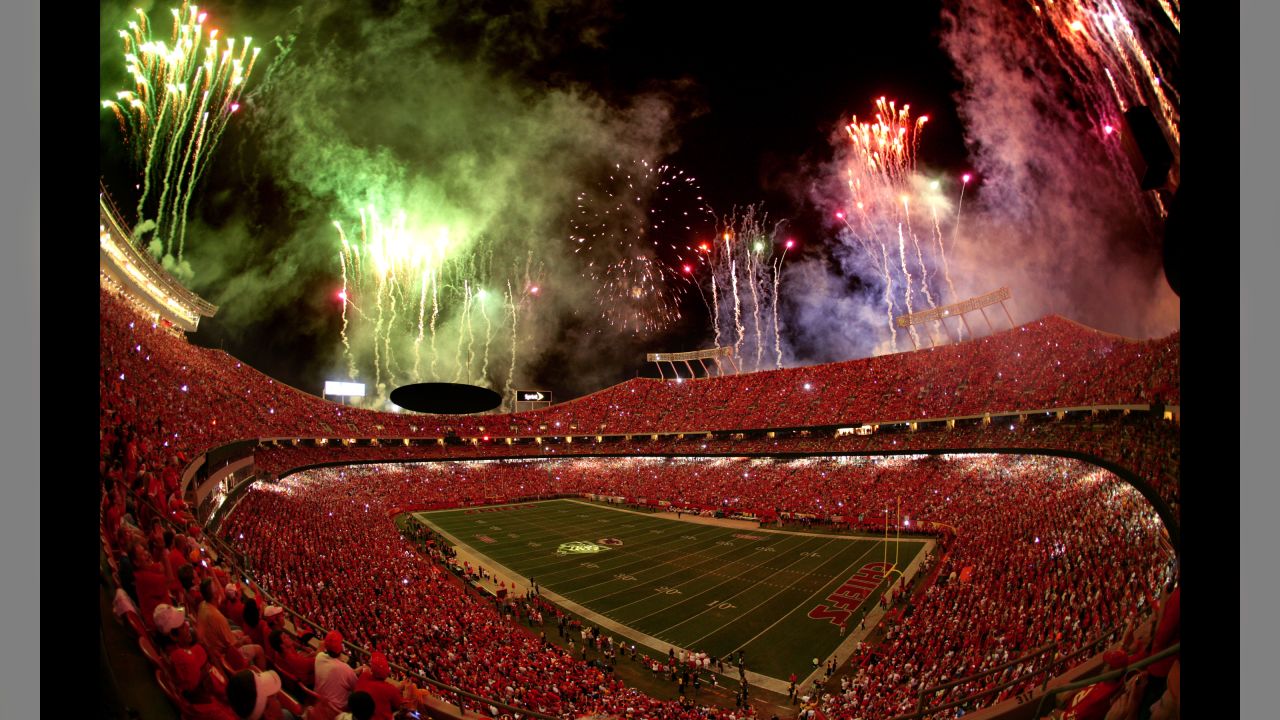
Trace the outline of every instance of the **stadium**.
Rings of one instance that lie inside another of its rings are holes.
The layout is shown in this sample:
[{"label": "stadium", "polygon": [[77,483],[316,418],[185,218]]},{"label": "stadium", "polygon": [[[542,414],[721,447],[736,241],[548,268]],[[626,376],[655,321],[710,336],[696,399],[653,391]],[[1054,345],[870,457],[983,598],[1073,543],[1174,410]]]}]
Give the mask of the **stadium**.
[{"label": "stadium", "polygon": [[[962,277],[962,250],[949,257],[936,210],[937,247],[903,198],[901,216],[839,215],[832,231],[870,258],[866,323],[877,323],[874,348],[836,360],[806,361],[781,275],[792,244],[750,212],[716,228],[709,248],[689,244],[696,280],[682,280],[662,253],[643,255],[644,277],[632,266],[583,271],[607,334],[691,343],[652,351],[600,384],[563,402],[516,384],[550,382],[519,354],[536,301],[557,287],[555,271],[516,267],[491,323],[490,297],[452,276],[464,267],[499,289],[500,249],[407,270],[365,275],[380,220],[360,212],[365,236],[341,233],[341,340],[334,365],[369,380],[369,402],[336,401],[292,386],[233,353],[197,342],[199,327],[226,310],[200,295],[197,222],[186,228],[203,160],[244,100],[228,74],[221,119],[151,131],[124,96],[114,110],[122,131],[173,144],[166,169],[162,155],[145,156],[134,221],[104,182],[100,194],[100,560],[107,717],[267,718],[943,718],[1176,717],[1179,689],[1181,332],[1131,338],[1049,310],[1015,321],[1021,290]],[[478,413],[411,412],[391,406],[386,389],[448,379],[489,388],[496,402]],[[1160,154],[1137,147],[1139,196],[1164,211],[1178,178],[1151,189]],[[685,336],[657,334],[687,321],[690,287],[702,294],[705,327]],[[898,193],[906,181],[871,166],[849,186]],[[763,261],[730,243],[738,239],[774,241],[776,257]],[[601,244],[579,221],[574,238]],[[901,274],[887,259],[900,248]],[[896,223],[892,242],[876,234]]]}]

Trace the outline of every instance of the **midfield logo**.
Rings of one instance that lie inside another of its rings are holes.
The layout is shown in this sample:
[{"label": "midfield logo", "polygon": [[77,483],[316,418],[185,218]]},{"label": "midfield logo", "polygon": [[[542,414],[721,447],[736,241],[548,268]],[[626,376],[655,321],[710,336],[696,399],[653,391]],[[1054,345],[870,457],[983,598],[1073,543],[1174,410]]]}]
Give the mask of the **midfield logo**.
[{"label": "midfield logo", "polygon": [[560,544],[556,552],[557,555],[580,554],[593,554],[611,549],[605,546],[587,541],[572,541]]}]

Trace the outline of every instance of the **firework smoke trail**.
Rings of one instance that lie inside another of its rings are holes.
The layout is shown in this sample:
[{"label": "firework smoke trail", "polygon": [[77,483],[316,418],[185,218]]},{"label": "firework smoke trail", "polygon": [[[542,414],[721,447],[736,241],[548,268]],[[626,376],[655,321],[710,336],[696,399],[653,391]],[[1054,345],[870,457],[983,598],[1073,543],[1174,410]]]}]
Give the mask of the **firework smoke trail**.
[{"label": "firework smoke trail", "polygon": [[735,343],[735,355],[741,358],[741,346],[745,337],[745,330],[741,320],[741,303],[739,294],[737,272],[737,262],[732,253],[732,248],[730,244],[730,233],[725,233],[724,239],[729,260],[731,285],[733,292],[734,323],[737,335]]},{"label": "firework smoke trail", "polygon": [[206,15],[186,2],[179,8],[172,8],[173,30],[170,42],[152,40],[146,13],[136,9],[137,18],[119,33],[124,42],[125,69],[133,79],[134,89],[118,92],[114,101],[102,101],[103,109],[110,108],[121,122],[125,142],[134,147],[134,158],[142,172],[142,191],[137,208],[135,238],[141,245],[144,223],[148,218],[153,183],[162,187],[154,213],[154,247],[161,252],[172,255],[175,244],[182,248],[185,242],[185,217],[201,171],[216,147],[230,109],[235,107],[259,52],[251,47],[251,38],[245,38],[237,56],[235,39],[226,40],[220,57],[217,29],[204,30]]},{"label": "firework smoke trail", "polygon": [[439,313],[438,291],[439,281],[438,269],[432,276],[432,312],[430,320],[430,351],[431,355],[430,368],[430,375],[433,379],[437,377],[435,368],[437,363],[436,332],[436,324]]},{"label": "firework smoke trail", "polygon": [[[758,370],[764,367],[769,335],[764,309],[772,306],[774,319],[775,352],[780,354],[780,325],[777,321],[777,276],[780,269],[780,258],[772,257],[766,262],[763,254],[774,247],[774,238],[779,236],[783,222],[770,227],[760,206],[752,205],[741,211],[736,209],[728,216],[717,221],[716,237],[709,242],[700,243],[698,248],[708,267],[713,307],[709,308],[718,347],[722,341],[732,344],[743,368]],[[723,293],[727,303],[721,309],[720,298]],[[732,314],[728,303],[730,295],[733,299]],[[755,356],[754,367],[750,361],[750,354]],[[731,339],[724,340],[724,334],[732,335]],[[745,302],[750,302],[750,308],[743,308]],[[789,239],[784,248],[792,247]],[[748,342],[754,343],[754,347],[747,347]],[[699,283],[700,294],[706,302]]]},{"label": "firework smoke trail", "polygon": [[886,279],[885,290],[886,311],[888,324],[891,332],[891,348],[894,353],[898,352],[896,327],[893,318],[893,305],[892,285],[890,280],[888,251],[882,243],[881,247],[883,271]]},{"label": "firework smoke trail", "polygon": [[[905,289],[906,291],[905,296],[906,310],[908,315],[913,314],[912,296],[913,298],[912,283],[912,277],[907,267],[905,251],[905,241],[903,236],[901,222],[898,225],[898,245],[902,271],[906,279]],[[915,325],[909,325],[908,328],[910,335],[917,345],[919,340]]]},{"label": "firework smoke trail", "polygon": [[930,309],[937,308],[929,289],[928,278],[928,268],[924,261],[919,241],[911,226],[908,200],[905,196],[903,200],[904,214],[906,218],[908,234],[911,238],[916,251],[917,259],[921,269],[922,276],[921,285]]},{"label": "firework smoke trail", "polygon": [[971,175],[967,173],[962,176],[962,185],[957,206],[955,220],[953,226],[951,247],[954,249],[958,235],[960,224],[961,212],[965,190],[969,181],[971,180]]},{"label": "firework smoke trail", "polygon": [[714,329],[715,347],[717,348],[721,347],[721,336],[719,316],[719,308],[717,286],[717,280],[713,271],[711,282],[712,298],[713,311],[712,309],[712,320]]},{"label": "firework smoke trail", "polygon": [[[1080,94],[1085,110],[1096,127],[1119,126],[1119,116],[1132,106],[1142,105],[1151,109],[1175,155],[1169,189],[1175,189],[1178,182],[1180,151],[1180,100],[1178,90],[1170,84],[1168,72],[1152,54],[1158,53],[1171,63],[1176,76],[1180,22],[1177,4],[1160,0],[1161,13],[1152,13],[1139,4],[1129,3],[1145,35],[1140,39],[1121,0],[1097,0],[1091,3],[1051,3],[1043,8],[1033,3],[1038,34],[1065,71],[1069,85]],[[1118,142],[1106,145],[1115,173],[1123,178],[1132,175]],[[1157,193],[1146,192],[1159,212],[1162,204]],[[1151,53],[1144,46],[1143,39],[1150,45]]]},{"label": "firework smoke trail", "polygon": [[[169,233],[161,235],[159,225],[167,218],[168,202],[167,202],[170,190],[170,183],[174,168],[174,156],[178,148],[178,143],[172,142],[168,144],[165,160],[161,191],[157,213],[157,239],[163,237],[165,255],[172,253],[173,236]],[[192,108],[183,100],[181,104],[183,116],[174,118],[174,125],[187,125],[187,119]],[[175,91],[181,96],[186,93],[185,83],[177,85]]]},{"label": "firework smoke trail", "polygon": [[348,378],[352,380],[356,379],[356,371],[354,357],[352,353],[347,332],[348,322],[346,309],[350,299],[348,288],[347,266],[346,257],[349,251],[349,244],[340,223],[334,220],[334,225],[340,236],[343,249],[338,254],[342,275],[342,289],[339,296],[342,301],[342,326],[340,334],[344,350],[344,356],[347,361],[347,368]]},{"label": "firework smoke trail", "polygon": [[[205,91],[201,93],[201,102],[197,112],[199,119],[196,131],[187,144],[187,148],[178,172],[177,181],[179,186],[175,200],[175,208],[174,213],[178,227],[176,232],[177,238],[177,259],[181,259],[184,245],[187,207],[198,176],[195,165],[208,123],[209,118],[207,109],[209,92]],[[187,187],[184,193],[181,187],[184,173],[187,177]],[[192,166],[190,172],[185,171],[188,165]]]},{"label": "firework smoke trail", "polygon": [[[936,206],[935,204],[930,203],[931,212],[933,223],[933,237],[938,247],[939,257],[943,260],[944,268],[944,278],[947,282],[951,293],[952,300],[956,300],[954,288],[951,284],[948,270],[946,270],[945,250],[943,246],[943,238]],[[945,298],[940,291],[940,295],[945,301]]]},{"label": "firework smoke trail", "polygon": [[492,330],[492,323],[486,300],[487,294],[481,296],[481,311],[485,320],[485,339],[483,353],[483,362],[479,377],[481,382],[487,382],[488,378],[489,352],[493,333]]},{"label": "firework smoke trail", "polygon": [[414,341],[414,360],[412,372],[412,376],[415,381],[420,380],[419,370],[420,366],[420,355],[421,345],[425,335],[425,317],[426,295],[429,282],[429,269],[422,274],[420,285],[419,306],[417,324],[417,335]]},{"label": "firework smoke trail", "polygon": [[455,355],[455,374],[452,382],[460,382],[463,364],[463,349],[465,341],[466,332],[469,327],[470,293],[465,281],[464,282],[463,304],[459,321],[460,329],[458,333]]},{"label": "firework smoke trail", "polygon": [[[469,375],[474,373],[475,361],[475,336],[474,321],[471,315],[470,308],[468,308],[466,328],[467,340],[467,368]],[[481,300],[475,291],[471,291],[468,301],[468,306],[472,305],[476,302]],[[481,304],[481,312],[483,307]]]},{"label": "firework smoke trail", "polygon": [[761,367],[762,356],[764,344],[760,319],[760,307],[758,289],[758,285],[755,279],[760,263],[754,254],[748,253],[747,258],[748,264],[747,277],[751,279],[750,285],[752,298],[752,307],[753,325],[756,336],[756,357],[754,369],[758,371]]},{"label": "firework smoke trail", "polygon": [[[517,308],[511,281],[507,280],[507,305],[511,312],[511,360],[504,389],[504,399],[513,395],[513,387],[517,350]],[[507,408],[514,407],[510,403]]]},{"label": "firework smoke trail", "polygon": [[[211,133],[211,142],[214,147],[219,143],[229,121],[231,115],[238,111],[240,106],[229,96],[223,97],[223,104],[214,110],[213,121],[209,121],[208,101],[212,95],[207,87],[218,82],[216,76],[207,81],[202,102],[202,124],[197,138],[195,155],[192,157],[188,188],[183,199],[182,208],[178,215],[179,231],[177,259],[182,260],[185,243],[185,236],[189,204],[197,182],[211,158],[210,154],[202,152],[201,148],[205,145],[206,132]],[[225,63],[219,67],[219,72],[225,70],[232,73],[230,80],[232,87],[239,87],[246,76],[251,74],[261,48],[254,48],[247,68],[241,73],[241,63],[244,57],[243,52],[240,61],[233,60],[228,68]],[[214,47],[207,48],[205,68],[211,73],[215,54]],[[248,50],[250,38],[246,38],[245,52]],[[228,54],[232,51],[228,49],[224,54]]]},{"label": "firework smoke trail", "polygon": [[776,369],[782,369],[782,359],[778,313],[778,307],[779,287],[783,264],[788,250],[793,246],[793,240],[787,240],[782,255],[774,267],[772,309],[774,336],[774,346],[776,358]]},{"label": "firework smoke trail", "polygon": [[[946,282],[949,290],[952,302],[958,302],[959,298],[956,292],[950,275],[949,266],[943,243],[943,237],[938,217],[936,204],[931,204],[931,208],[933,217],[935,236],[938,246],[938,252],[943,264],[944,276]],[[959,337],[963,339],[962,328]],[[945,321],[943,325],[945,329]]]},{"label": "firework smoke trail", "polygon": [[[896,331],[893,320],[892,276],[888,260],[886,243],[878,237],[878,233],[873,232],[871,237],[866,237],[858,233],[849,222],[844,213],[840,212],[836,215],[842,221],[879,272],[884,283],[884,295],[886,315],[891,335],[892,346],[896,353]],[[863,202],[857,202],[856,206],[861,216],[862,223],[869,228],[875,228],[866,212]],[[880,251],[878,258],[876,249]]]},{"label": "firework smoke trail", "polygon": [[402,295],[393,275],[388,287],[389,318],[385,326],[386,331],[383,335],[383,341],[385,349],[386,367],[388,383],[393,385],[397,384],[398,361],[396,355],[392,350],[392,338],[397,319],[399,315],[397,301],[398,296]]},{"label": "firework smoke trail", "polygon": [[376,297],[377,318],[375,322],[373,342],[375,378],[374,388],[382,386],[381,375],[381,342],[383,322],[383,298],[385,286],[385,279],[379,279]]}]

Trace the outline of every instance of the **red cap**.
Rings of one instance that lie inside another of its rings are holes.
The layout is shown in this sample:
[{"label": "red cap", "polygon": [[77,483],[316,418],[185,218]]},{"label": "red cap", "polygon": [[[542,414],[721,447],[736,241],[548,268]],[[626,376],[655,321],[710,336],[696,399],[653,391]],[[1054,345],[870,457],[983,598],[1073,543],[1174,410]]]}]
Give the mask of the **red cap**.
[{"label": "red cap", "polygon": [[332,653],[341,653],[343,649],[343,637],[340,632],[333,630],[326,635],[324,642],[325,649]]},{"label": "red cap", "polygon": [[381,680],[387,678],[390,674],[390,666],[385,654],[379,651],[371,654],[370,660],[369,664],[373,672],[375,679]]},{"label": "red cap", "polygon": [[1112,669],[1118,669],[1124,667],[1128,664],[1128,656],[1123,650],[1115,649],[1105,653],[1103,656],[1104,662]]}]

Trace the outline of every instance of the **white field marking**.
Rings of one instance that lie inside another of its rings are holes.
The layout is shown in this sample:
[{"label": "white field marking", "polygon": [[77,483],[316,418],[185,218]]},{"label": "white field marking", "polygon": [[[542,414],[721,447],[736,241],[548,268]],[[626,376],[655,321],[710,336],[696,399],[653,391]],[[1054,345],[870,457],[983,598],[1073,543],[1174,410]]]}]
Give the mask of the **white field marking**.
[{"label": "white field marking", "polygon": [[[741,578],[741,574],[732,577],[712,587],[698,593],[688,598],[691,600],[703,595],[735,580]],[[763,583],[763,579],[749,585],[727,597],[721,598],[721,602],[730,600],[735,598],[743,593],[753,589]],[[710,609],[705,609],[690,617],[664,629],[663,631],[669,631],[694,619],[710,611]],[[804,558],[797,557],[781,569],[784,569],[804,560]],[[752,568],[760,567],[768,563],[773,558],[770,558]],[[825,547],[835,540],[829,539],[818,547]],[[796,582],[813,573],[812,571],[792,582]],[[689,644],[696,646],[697,639]],[[744,613],[740,613],[735,617],[741,617]],[[771,573],[768,577],[773,577]],[[667,608],[663,610],[668,610],[671,608]],[[698,638],[699,641],[704,638]]]},{"label": "white field marking", "polygon": [[[681,545],[668,538],[650,538],[622,548],[621,553],[611,556],[627,560],[617,565],[611,566],[609,570],[619,570],[638,565],[654,565],[656,559],[668,555],[682,555],[699,558],[700,552],[691,552],[695,546]],[[570,569],[564,566],[559,569],[546,570],[560,565],[558,561],[554,560],[547,563],[541,563],[528,568],[534,572],[553,574]],[[700,542],[712,541],[721,535],[715,530]],[[642,550],[648,551],[649,554],[638,553]],[[651,539],[655,544],[648,544]]]},{"label": "white field marking", "polygon": [[[733,551],[731,547],[730,550],[725,551],[717,555],[709,556],[704,560],[700,560],[689,566],[689,568],[678,568],[666,574],[650,579],[645,579],[644,582],[649,583],[677,574],[714,560],[718,560],[727,555],[731,555]],[[608,570],[620,570],[631,565],[645,565],[645,569],[656,568],[661,568],[668,563],[664,560],[658,565],[654,565],[653,557],[640,557],[634,562],[627,562],[627,564],[615,566]],[[703,553],[699,552],[690,552],[681,547],[677,547],[672,552],[681,557],[704,557]],[[580,588],[575,588],[572,592],[576,594],[591,588],[598,587],[601,585],[609,584],[609,580],[605,579],[598,583],[594,583]],[[608,593],[584,602],[594,602],[600,600],[604,600],[605,597],[611,597],[621,592],[626,592],[626,587],[619,591]],[[629,601],[626,605],[633,605]],[[730,562],[738,562],[740,561],[734,560]]]},{"label": "white field marking", "polygon": [[[590,522],[570,525],[565,528],[560,528],[550,531],[533,519],[525,519],[522,524],[527,526],[526,530],[531,533],[547,534],[550,538],[544,538],[545,542],[553,538],[567,533],[580,533],[593,534],[592,530],[595,526]],[[513,554],[508,558],[508,562],[520,562],[530,557],[543,556],[542,552],[522,554]],[[553,567],[558,563],[555,559],[549,563],[529,569],[535,573],[543,567]],[[432,527],[437,527],[436,525],[427,521],[423,521]],[[637,545],[629,546],[634,549]]]},{"label": "white field marking", "polygon": [[[522,527],[527,526],[529,531],[538,534],[546,534],[552,537],[561,535],[566,529],[559,529],[549,532],[538,520],[524,516],[519,516]],[[506,558],[507,562],[523,563],[528,558],[545,556],[545,551],[535,550],[531,552],[527,551],[514,553]],[[541,563],[525,569],[535,574],[549,567],[555,567],[563,563],[563,558],[555,558],[546,563]],[[580,525],[575,524],[567,528],[568,532],[586,532],[595,525],[588,523]],[[439,529],[435,524],[424,518],[418,516],[418,520],[432,527]],[[565,566],[561,569],[569,570],[572,566]],[[634,544],[628,549],[634,549],[639,546]],[[492,522],[491,518],[481,522]],[[511,519],[516,520],[517,516],[512,515]],[[537,548],[542,546],[537,545],[532,547]]]},{"label": "white field marking", "polygon": [[[787,613],[772,624],[730,652],[735,652],[740,649],[753,642],[800,609],[808,606],[813,601],[815,597],[830,585],[829,583],[825,584],[812,594],[803,602],[798,604],[794,609]],[[854,614],[867,602],[877,599],[880,595],[878,592],[872,595],[869,595],[867,599],[854,610]],[[855,563],[859,561],[874,549],[874,545],[870,550],[861,557]],[[844,572],[846,572],[854,566],[850,565]],[[880,543],[884,543],[883,539]],[[853,617],[852,613],[850,617]]]},{"label": "white field marking", "polygon": [[[669,540],[665,538],[653,539],[651,538],[622,546],[619,552],[609,556],[623,560],[618,564],[610,567],[611,571],[644,564],[652,564],[655,558],[670,554],[689,554],[689,548],[676,546]],[[563,560],[558,558],[530,565],[527,569],[533,572],[551,575],[570,570],[571,567],[563,565]],[[521,561],[541,555],[540,552],[518,557]],[[710,539],[719,536],[713,533]],[[650,544],[648,540],[652,540],[657,544]]]},{"label": "white field marking", "polygon": [[[674,571],[648,581],[646,582],[651,582],[662,579],[669,576],[682,573],[703,563],[697,563],[689,568],[680,568]],[[629,623],[636,623],[655,614],[669,610],[671,606],[666,606],[646,615],[630,620]],[[617,607],[612,608],[615,612],[620,609],[649,599],[648,597],[644,597]],[[751,566],[738,575],[744,574],[760,567],[769,562],[768,558],[765,561]],[[702,579],[702,575],[698,576],[677,584],[677,587]],[[713,560],[728,554],[735,552],[735,548],[731,548],[721,555],[709,559]],[[601,599],[617,594],[623,590],[613,593],[592,600],[589,602],[595,602]],[[712,590],[732,580],[731,579],[717,584],[708,590]],[[707,591],[702,591],[690,597],[696,597]],[[808,541],[803,539],[802,543]]]},{"label": "white field marking", "polygon": [[[669,554],[684,557],[703,557],[701,552],[689,552],[689,548],[685,546],[677,546],[670,549],[659,550],[657,555],[647,555],[637,557],[633,554],[622,557],[634,557],[631,561],[605,568],[609,571],[616,571],[639,565],[644,565],[650,567],[659,567],[666,564],[665,559],[655,564],[656,558]],[[600,582],[576,588],[572,591],[576,594],[584,590],[611,583],[608,578]],[[727,553],[709,557],[699,563],[717,559]],[[655,580],[663,578],[672,573],[655,578]],[[549,573],[553,575],[561,571],[557,570]],[[714,533],[711,538],[718,537]]]},{"label": "white field marking", "polygon": [[[527,518],[519,518],[512,514],[511,520],[521,519],[522,525],[527,525],[527,531],[543,534],[548,534],[548,540],[566,533],[594,533],[595,524],[590,518],[583,523],[569,525],[563,528],[557,528],[550,532],[535,519]],[[507,560],[516,561],[524,560],[528,557],[541,555],[541,553],[530,553],[530,555],[520,556],[512,556]],[[595,506],[585,506],[592,510],[609,512],[613,510]],[[669,520],[655,519],[649,518],[656,523],[662,523]],[[553,562],[547,566],[555,566]],[[637,547],[633,543],[631,547]]]},{"label": "white field marking", "polygon": [[[824,538],[830,540],[863,540],[865,539],[852,536],[829,535],[808,533],[773,533],[781,536],[785,540],[788,536],[805,538],[814,537]],[[655,556],[648,556],[644,557],[640,557],[634,561],[606,568],[607,570],[616,571],[636,565],[643,565],[654,566]],[[610,581],[606,579],[600,582],[576,588],[571,592],[578,594],[585,590],[602,585],[607,585]],[[784,568],[774,572],[773,575],[782,574],[796,574],[803,578],[809,576],[809,573],[793,570],[788,570]],[[683,551],[685,556],[692,557],[703,557],[702,553],[698,552],[691,553],[687,552],[685,548],[677,548],[671,552],[679,553]],[[659,576],[652,580],[659,580],[675,573],[667,573],[669,574]],[[593,602],[616,593],[603,596],[585,602]],[[709,559],[716,559],[728,554],[729,552],[714,556]],[[681,568],[673,572],[680,572],[690,568]],[[702,561],[690,567],[695,567],[705,561]],[[559,571],[550,571],[553,575]],[[664,554],[669,551],[663,550]],[[707,574],[718,574],[713,572]],[[731,561],[734,562],[743,562],[741,561]],[[664,560],[661,564],[665,564]]]},{"label": "white field marking", "polygon": [[712,525],[720,527],[774,534],[794,535],[875,541],[883,541],[883,535],[838,534],[793,530],[779,530],[762,527],[758,521],[745,521],[732,519],[712,518],[686,514],[684,519],[677,520],[673,517],[674,513],[665,511],[653,513],[597,504],[572,498],[562,498],[557,500],[540,502],[563,502],[580,504],[588,507],[603,508],[613,511],[675,522],[684,522],[694,524]]}]

